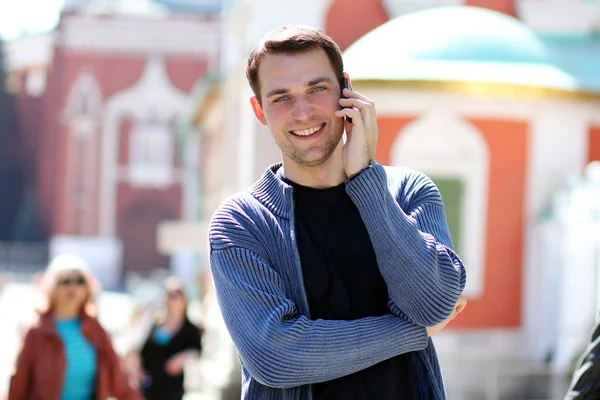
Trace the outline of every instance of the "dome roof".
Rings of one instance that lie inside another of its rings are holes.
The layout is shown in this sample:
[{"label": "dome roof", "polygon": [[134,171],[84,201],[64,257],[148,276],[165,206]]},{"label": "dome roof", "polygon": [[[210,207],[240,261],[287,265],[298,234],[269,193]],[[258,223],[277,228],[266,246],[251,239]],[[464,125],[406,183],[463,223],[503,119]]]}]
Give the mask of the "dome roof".
[{"label": "dome roof", "polygon": [[574,77],[561,70],[552,63],[552,55],[535,33],[517,19],[498,12],[477,7],[459,6],[435,8],[408,14],[391,20],[365,35],[347,49],[344,54],[345,66],[353,81],[368,80],[397,81],[461,81],[518,84],[563,90],[580,90],[579,83]]}]

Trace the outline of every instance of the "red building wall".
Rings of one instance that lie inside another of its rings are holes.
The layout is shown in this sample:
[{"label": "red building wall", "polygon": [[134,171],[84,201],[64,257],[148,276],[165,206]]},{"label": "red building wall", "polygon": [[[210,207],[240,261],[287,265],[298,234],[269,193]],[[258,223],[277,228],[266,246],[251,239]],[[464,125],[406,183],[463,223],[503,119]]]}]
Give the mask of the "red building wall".
[{"label": "red building wall", "polygon": [[600,161],[600,125],[593,125],[589,127],[588,146],[588,162],[595,161]]},{"label": "red building wall", "polygon": [[382,5],[381,0],[335,0],[328,12],[326,18],[325,31],[338,45],[343,51],[362,36],[380,25],[388,21],[389,17]]},{"label": "red building wall", "polygon": [[[145,67],[145,59],[142,55],[136,56],[131,55],[70,53],[58,49],[48,76],[48,89],[45,100],[46,112],[44,123],[43,159],[39,173],[39,184],[41,191],[41,198],[48,199],[42,211],[45,220],[51,221],[51,234],[66,234],[73,233],[68,223],[68,213],[73,205],[66,186],[66,177],[67,171],[69,127],[60,119],[61,113],[65,106],[68,94],[79,73],[85,68],[91,71],[100,86],[104,100],[134,84],[139,78]],[[173,57],[166,60],[168,72],[173,84],[179,89],[189,93],[197,80],[207,71],[207,61],[182,57]],[[128,148],[128,140],[120,140],[119,159],[121,164],[127,164]],[[177,164],[181,164],[176,150],[174,156]],[[124,133],[120,139],[124,139],[128,136]],[[99,137],[102,132],[97,132]]]},{"label": "red building wall", "polygon": [[[47,228],[48,236],[82,234],[76,222],[85,216],[77,208],[70,175],[75,177],[79,170],[79,165],[69,165],[69,160],[75,155],[75,162],[85,162],[85,157],[78,153],[88,145],[73,148],[70,128],[64,114],[69,95],[81,72],[86,71],[91,73],[99,86],[104,104],[114,95],[133,86],[140,78],[146,66],[147,54],[130,54],[77,51],[56,47],[52,63],[49,68],[47,89],[43,99],[43,128],[39,134],[39,167],[37,171],[41,216]],[[181,182],[177,181],[166,189],[140,189],[123,182],[117,182],[115,226],[115,235],[123,242],[123,266],[129,271],[168,267],[168,258],[157,253],[156,246],[156,226],[161,220],[181,218],[182,187]],[[165,66],[170,80],[174,87],[186,93],[190,93],[196,82],[208,71],[209,61],[192,55],[165,56]],[[91,215],[92,224],[91,231],[83,234],[96,235],[99,231],[98,221],[101,197],[105,194],[100,193],[100,181],[103,169],[101,149],[103,128],[100,124],[91,143],[97,163],[94,167],[92,190],[85,214]],[[126,116],[119,128],[119,147],[115,149],[119,167],[126,167],[129,162],[129,134],[132,127],[132,120]],[[176,145],[173,152],[174,168],[182,165]],[[172,120],[173,135],[176,135],[177,121]]]},{"label": "red building wall", "polygon": [[515,5],[515,0],[466,0],[464,4],[471,6],[476,6],[486,8],[504,13],[512,16],[516,16]]}]

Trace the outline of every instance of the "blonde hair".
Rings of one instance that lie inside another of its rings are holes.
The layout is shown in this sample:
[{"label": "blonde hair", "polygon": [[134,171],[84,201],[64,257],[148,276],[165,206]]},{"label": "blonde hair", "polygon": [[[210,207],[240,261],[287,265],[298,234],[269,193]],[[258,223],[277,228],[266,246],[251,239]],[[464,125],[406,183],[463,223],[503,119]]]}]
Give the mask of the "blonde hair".
[{"label": "blonde hair", "polygon": [[51,261],[40,281],[41,290],[44,298],[44,302],[39,311],[43,313],[50,312],[54,306],[53,300],[59,276],[63,273],[68,272],[74,272],[79,273],[84,277],[88,290],[88,297],[82,306],[82,311],[91,316],[96,316],[95,300],[100,288],[98,281],[94,277],[90,267],[86,260],[77,255],[71,254],[64,254],[56,257]]}]

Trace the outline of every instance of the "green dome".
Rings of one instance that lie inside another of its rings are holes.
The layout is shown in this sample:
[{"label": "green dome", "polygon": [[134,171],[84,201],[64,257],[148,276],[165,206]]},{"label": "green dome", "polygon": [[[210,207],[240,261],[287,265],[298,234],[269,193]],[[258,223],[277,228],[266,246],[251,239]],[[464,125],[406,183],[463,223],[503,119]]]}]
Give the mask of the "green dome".
[{"label": "green dome", "polygon": [[549,51],[532,30],[516,19],[501,13],[477,7],[461,6],[434,8],[402,16],[389,21],[365,35],[347,49],[343,55],[346,69],[354,81],[366,80],[423,81],[462,81],[519,84],[565,90],[579,90],[579,85],[576,79],[553,65]]}]

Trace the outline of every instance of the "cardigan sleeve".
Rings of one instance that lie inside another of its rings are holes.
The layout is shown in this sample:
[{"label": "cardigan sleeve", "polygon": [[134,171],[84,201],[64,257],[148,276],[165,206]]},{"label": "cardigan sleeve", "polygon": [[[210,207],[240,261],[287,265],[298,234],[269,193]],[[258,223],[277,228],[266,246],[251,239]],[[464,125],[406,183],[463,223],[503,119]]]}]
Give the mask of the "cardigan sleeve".
[{"label": "cardigan sleeve", "polygon": [[268,263],[250,250],[237,247],[230,247],[216,251],[211,251],[211,265],[217,298],[225,323],[237,348],[242,364],[255,380],[266,386],[277,388],[286,388],[330,380],[353,373],[400,354],[425,349],[428,344],[426,329],[392,314],[349,321],[323,320],[312,320],[298,314],[294,303],[286,296],[281,278]]},{"label": "cardigan sleeve", "polygon": [[[347,184],[346,190],[356,205],[367,228],[375,251],[380,271],[388,287],[390,299],[390,307],[393,312],[423,326],[433,326],[445,320],[451,313],[466,284],[466,270],[461,260],[453,250],[441,196],[434,183],[424,175],[414,171],[407,179],[410,187],[408,191],[400,191],[397,196],[405,196],[411,199],[395,198],[388,188],[388,179],[385,169],[379,164],[375,164]],[[405,204],[406,210],[402,209],[400,203]]]}]

